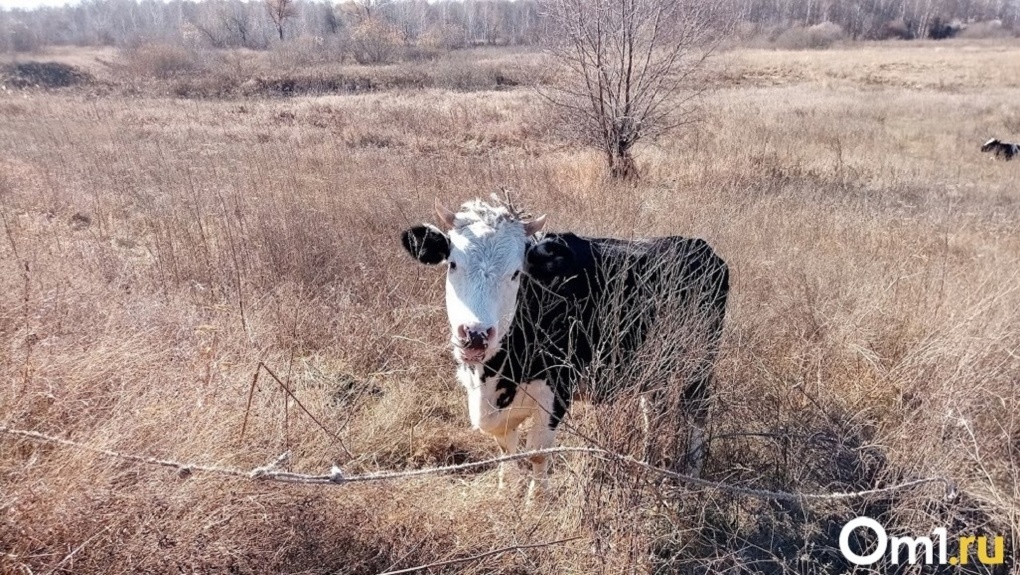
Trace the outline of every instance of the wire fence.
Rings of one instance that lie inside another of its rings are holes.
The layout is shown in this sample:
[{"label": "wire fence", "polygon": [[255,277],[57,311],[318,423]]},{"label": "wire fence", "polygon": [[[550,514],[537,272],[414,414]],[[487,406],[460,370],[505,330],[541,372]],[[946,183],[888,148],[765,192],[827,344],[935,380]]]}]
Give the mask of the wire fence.
[{"label": "wire fence", "polygon": [[38,442],[76,448],[109,457],[154,466],[161,466],[176,469],[182,478],[197,473],[216,474],[251,480],[306,484],[321,484],[342,485],[361,482],[401,480],[431,475],[440,475],[519,460],[539,455],[573,454],[601,458],[637,468],[690,485],[759,499],[798,502],[851,500],[912,489],[936,483],[942,483],[946,500],[954,500],[957,495],[956,485],[949,479],[939,476],[916,479],[884,487],[855,491],[824,493],[814,493],[758,489],[709,480],[664,469],[626,455],[595,447],[560,447],[516,453],[473,462],[398,471],[379,471],[357,474],[347,474],[335,464],[326,474],[304,474],[278,469],[289,459],[290,453],[286,452],[267,465],[248,470],[226,467],[196,464],[120,452],[101,448],[35,431],[0,426],[0,433]]}]

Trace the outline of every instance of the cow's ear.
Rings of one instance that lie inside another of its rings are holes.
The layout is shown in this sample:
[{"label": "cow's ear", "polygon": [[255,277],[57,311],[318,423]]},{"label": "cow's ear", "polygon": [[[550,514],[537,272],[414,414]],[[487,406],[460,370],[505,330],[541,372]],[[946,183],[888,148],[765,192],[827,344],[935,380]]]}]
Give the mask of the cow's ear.
[{"label": "cow's ear", "polygon": [[550,238],[528,245],[526,254],[527,272],[533,278],[541,282],[547,282],[557,277],[574,275],[575,261],[575,255],[568,245]]},{"label": "cow's ear", "polygon": [[448,259],[450,252],[450,242],[448,236],[434,226],[426,224],[413,227],[403,232],[401,238],[403,246],[410,255],[422,263],[430,265],[436,265]]}]

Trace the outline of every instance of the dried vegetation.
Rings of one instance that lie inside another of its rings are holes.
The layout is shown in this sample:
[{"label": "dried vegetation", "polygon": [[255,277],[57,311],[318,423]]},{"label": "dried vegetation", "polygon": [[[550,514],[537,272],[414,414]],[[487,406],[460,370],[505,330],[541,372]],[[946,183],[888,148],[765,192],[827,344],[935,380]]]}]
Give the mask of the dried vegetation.
[{"label": "dried vegetation", "polygon": [[[176,473],[0,436],[0,571],[15,573],[237,572],[368,573],[483,553],[492,549],[579,536],[576,541],[447,566],[446,572],[490,573],[751,572],[846,572],[835,545],[840,525],[855,514],[869,513],[899,532],[923,534],[942,524],[954,533],[995,532],[1016,540],[1020,433],[1019,171],[977,152],[982,140],[1018,130],[1013,83],[1020,77],[1016,45],[951,41],[935,52],[897,43],[815,52],[726,52],[702,122],[681,134],[638,145],[639,181],[609,182],[599,156],[559,141],[538,96],[526,89],[462,92],[443,87],[277,98],[188,99],[169,96],[176,76],[140,80],[156,88],[93,98],[87,89],[0,91],[0,421],[112,450],[250,469],[290,449],[292,470],[323,472],[335,461],[351,472],[408,468],[487,458],[496,447],[469,426],[447,349],[441,275],[410,262],[396,240],[403,227],[428,218],[434,197],[450,205],[509,185],[554,228],[601,235],[685,234],[707,238],[732,265],[733,291],[716,384],[708,477],[744,486],[803,491],[854,490],[940,473],[955,479],[963,495],[951,503],[931,489],[849,503],[788,505],[658,482],[603,461],[567,456],[554,462],[554,496],[527,509],[516,493],[497,493],[495,471],[341,487],[283,486]],[[611,442],[638,429],[630,407],[621,404],[604,409],[581,405],[569,421],[579,432]],[[265,362],[343,446],[297,407],[271,378],[261,377],[247,405],[257,363]],[[133,65],[131,57],[107,55],[111,79]],[[487,63],[450,64],[461,74],[482,74]],[[977,76],[969,62],[1000,62]],[[358,68],[365,75],[385,75],[389,68]],[[564,444],[584,444],[579,434],[566,433]]]}]

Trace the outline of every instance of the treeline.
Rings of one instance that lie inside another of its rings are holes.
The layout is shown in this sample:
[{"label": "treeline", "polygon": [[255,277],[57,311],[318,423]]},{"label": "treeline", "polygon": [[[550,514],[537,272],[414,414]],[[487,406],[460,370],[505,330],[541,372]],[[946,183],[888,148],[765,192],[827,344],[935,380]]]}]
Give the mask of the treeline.
[{"label": "treeline", "polygon": [[1020,0],[727,0],[731,5],[736,19],[762,27],[816,26],[828,23],[838,25],[850,39],[865,39],[869,40],[895,38],[905,39],[924,38],[940,39],[952,36],[970,27],[981,28],[973,35],[1017,34],[1020,30]]},{"label": "treeline", "polygon": [[534,0],[444,0],[429,3],[424,0],[367,0],[337,3],[308,0],[205,0],[198,2],[183,0],[85,0],[78,5],[27,10],[0,10],[0,51],[29,51],[48,45],[105,46],[131,47],[142,43],[203,44],[216,48],[237,48],[266,49],[278,42],[299,39],[320,43],[371,36],[406,45],[429,45],[450,49],[480,44],[499,45],[527,45],[537,43],[541,28],[538,5]]},{"label": "treeline", "polygon": [[[0,52],[26,52],[50,45],[107,46],[129,47],[151,42],[229,48],[268,49],[274,44],[294,40],[347,47],[359,59],[373,60],[398,46],[452,49],[475,45],[534,45],[542,39],[544,22],[541,0],[364,0],[336,3],[308,0],[204,0],[198,3],[184,0],[86,0],[73,6],[27,10],[0,10]],[[948,37],[970,26],[979,26],[987,34],[1015,34],[1020,31],[1020,0],[719,0],[730,23],[737,24],[743,35],[775,36],[792,28],[823,27],[849,39]]]}]

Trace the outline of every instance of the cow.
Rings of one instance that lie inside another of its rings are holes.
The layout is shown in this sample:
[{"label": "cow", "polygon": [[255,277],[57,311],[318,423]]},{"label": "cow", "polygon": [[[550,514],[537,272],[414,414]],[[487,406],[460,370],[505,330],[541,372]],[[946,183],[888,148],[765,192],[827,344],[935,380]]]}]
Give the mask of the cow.
[{"label": "cow", "polygon": [[[638,354],[655,340],[671,342],[656,357],[683,356],[683,339],[664,337],[662,332],[675,333],[678,322],[656,331],[668,311],[695,310],[704,342],[681,388],[683,408],[693,421],[691,442],[684,458],[699,471],[704,452],[704,427],[707,422],[709,387],[722,330],[729,287],[729,267],[704,240],[675,236],[634,240],[584,237],[570,233],[542,232],[546,216],[530,219],[509,202],[473,200],[463,204],[456,214],[436,202],[436,212],[443,228],[428,224],[411,227],[401,234],[403,248],[421,263],[434,266],[446,263],[446,304],[458,381],[466,388],[471,425],[494,438],[503,454],[517,453],[521,424],[529,418],[533,421],[525,443],[529,451],[554,447],[556,433],[576,395],[598,403],[619,398],[621,383],[598,366],[628,366],[637,363]],[[531,457],[532,470],[528,498],[547,489],[549,461],[543,454]],[[667,380],[678,364],[664,363]],[[505,486],[504,465],[499,467],[499,488]],[[584,383],[601,375],[606,381]],[[647,390],[649,403],[654,403],[654,392]]]},{"label": "cow", "polygon": [[1015,156],[1020,155],[1020,145],[1013,143],[1002,142],[994,137],[981,146],[981,152],[990,152],[994,153],[994,157],[1007,160],[1012,160]]}]

